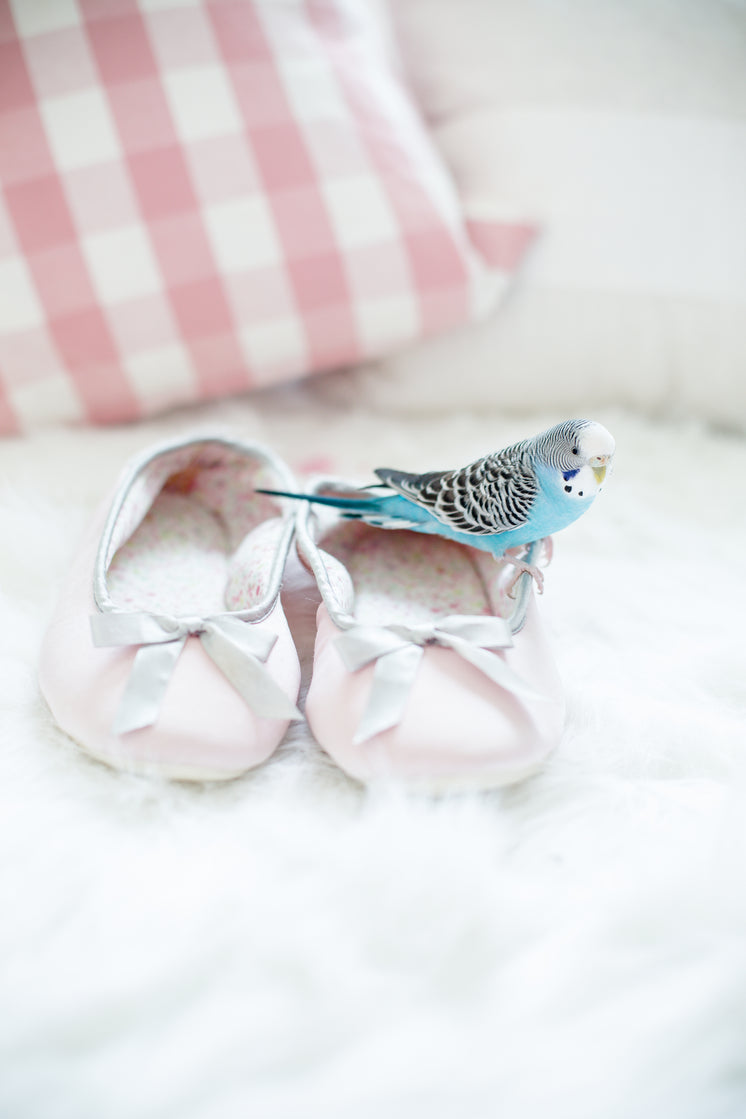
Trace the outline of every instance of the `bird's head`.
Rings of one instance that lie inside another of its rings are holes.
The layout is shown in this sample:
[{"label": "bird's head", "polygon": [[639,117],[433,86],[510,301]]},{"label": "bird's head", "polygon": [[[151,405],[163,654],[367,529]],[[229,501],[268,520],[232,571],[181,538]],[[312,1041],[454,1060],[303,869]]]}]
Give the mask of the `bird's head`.
[{"label": "bird's head", "polygon": [[615,453],[615,441],[606,428],[594,421],[578,419],[568,421],[548,430],[539,437],[540,452],[547,462],[561,473],[564,492],[570,497],[585,499],[596,494],[605,479]]}]

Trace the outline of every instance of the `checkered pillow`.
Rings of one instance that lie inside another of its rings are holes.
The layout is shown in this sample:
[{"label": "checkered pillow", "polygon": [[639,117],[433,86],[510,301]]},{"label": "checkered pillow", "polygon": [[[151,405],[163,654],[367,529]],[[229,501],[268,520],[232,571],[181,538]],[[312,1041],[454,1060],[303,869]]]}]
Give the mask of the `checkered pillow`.
[{"label": "checkered pillow", "polygon": [[121,422],[179,403],[227,394],[358,361],[459,323],[493,306],[530,233],[524,225],[492,223],[478,231],[484,251],[476,251],[453,188],[387,53],[377,23],[357,0],[0,0],[0,431],[13,433],[47,421]]}]

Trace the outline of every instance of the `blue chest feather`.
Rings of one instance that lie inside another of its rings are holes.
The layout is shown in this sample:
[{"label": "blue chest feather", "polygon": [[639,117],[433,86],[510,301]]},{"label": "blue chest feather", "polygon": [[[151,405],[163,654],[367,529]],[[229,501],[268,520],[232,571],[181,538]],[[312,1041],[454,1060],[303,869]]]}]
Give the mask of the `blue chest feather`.
[{"label": "blue chest feather", "polygon": [[581,516],[591,505],[595,497],[595,486],[587,496],[579,496],[575,486],[569,488],[579,471],[569,471],[563,474],[542,466],[537,472],[540,489],[530,514],[530,526],[532,530],[539,529],[538,536],[550,535],[566,527]]}]

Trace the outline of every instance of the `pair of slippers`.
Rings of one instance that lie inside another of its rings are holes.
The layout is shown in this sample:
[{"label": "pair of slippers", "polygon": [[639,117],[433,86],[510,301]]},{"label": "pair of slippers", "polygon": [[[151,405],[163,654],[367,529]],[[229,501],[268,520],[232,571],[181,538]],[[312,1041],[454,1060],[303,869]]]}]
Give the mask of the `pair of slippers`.
[{"label": "pair of slippers", "polygon": [[[313,672],[304,714],[314,737],[346,774],[364,782],[393,777],[430,789],[501,786],[535,773],[559,740],[565,713],[560,680],[536,610],[530,574],[514,580],[510,562],[435,536],[378,529],[297,503],[297,507],[256,490],[297,488],[288,467],[266,447],[235,438],[207,434],[161,444],[130,463],[83,544],[44,639],[39,670],[41,689],[59,726],[93,756],[118,768],[190,780],[231,779],[269,759],[293,719],[299,718],[300,663],[279,594],[292,547],[316,580],[320,593]],[[308,493],[329,493],[350,483],[318,479]]]}]

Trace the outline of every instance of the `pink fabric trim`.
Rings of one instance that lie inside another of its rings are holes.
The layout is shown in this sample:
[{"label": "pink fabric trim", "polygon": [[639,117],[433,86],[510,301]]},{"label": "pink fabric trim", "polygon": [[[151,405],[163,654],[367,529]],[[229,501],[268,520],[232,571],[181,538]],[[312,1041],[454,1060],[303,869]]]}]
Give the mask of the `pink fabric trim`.
[{"label": "pink fabric trim", "polygon": [[506,271],[511,271],[515,269],[539,233],[538,225],[501,222],[494,220],[478,220],[469,218],[466,222],[466,227],[472,242],[490,266]]}]

